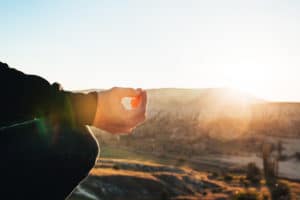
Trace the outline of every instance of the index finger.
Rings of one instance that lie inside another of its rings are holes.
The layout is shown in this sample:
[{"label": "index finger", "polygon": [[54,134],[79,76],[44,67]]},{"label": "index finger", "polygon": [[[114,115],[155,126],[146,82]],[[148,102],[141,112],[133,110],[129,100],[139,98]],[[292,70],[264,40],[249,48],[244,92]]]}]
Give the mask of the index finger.
[{"label": "index finger", "polygon": [[115,90],[117,95],[119,98],[128,97],[135,97],[140,95],[141,94],[141,90],[140,89],[126,88],[113,88],[113,90]]},{"label": "index finger", "polygon": [[138,106],[139,107],[132,108],[134,109],[128,110],[126,111],[128,115],[133,117],[134,116],[144,115],[146,111],[147,101],[147,92],[145,91],[141,91],[140,97],[138,98],[140,98],[140,102]]},{"label": "index finger", "polygon": [[147,92],[146,91],[142,91],[141,94],[141,102],[139,107],[141,108],[139,109],[146,110],[147,100]]}]

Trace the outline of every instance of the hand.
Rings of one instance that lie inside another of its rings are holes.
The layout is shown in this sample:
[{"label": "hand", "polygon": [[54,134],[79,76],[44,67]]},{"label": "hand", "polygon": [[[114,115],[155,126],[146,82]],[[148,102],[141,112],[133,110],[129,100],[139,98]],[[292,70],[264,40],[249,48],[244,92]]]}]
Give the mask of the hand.
[{"label": "hand", "polygon": [[[118,88],[116,87],[109,90],[103,91],[98,93],[98,104],[96,113],[93,125],[101,129],[105,130],[114,134],[121,133],[130,133],[134,127],[141,123],[145,120],[145,115],[147,100],[147,93],[141,89],[136,90],[131,88]],[[126,110],[123,106],[121,102],[123,97],[138,97],[140,100],[139,104],[134,108],[130,110]]]}]

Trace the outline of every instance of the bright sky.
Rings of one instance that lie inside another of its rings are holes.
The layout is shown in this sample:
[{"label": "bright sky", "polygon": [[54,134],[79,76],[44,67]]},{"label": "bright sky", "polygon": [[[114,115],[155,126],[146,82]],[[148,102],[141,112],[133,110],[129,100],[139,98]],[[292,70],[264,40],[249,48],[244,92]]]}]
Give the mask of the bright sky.
[{"label": "bright sky", "polygon": [[51,82],[58,81],[67,89],[108,88],[114,86],[124,86],[149,88],[172,87],[196,88],[209,87],[230,87],[237,88],[269,100],[294,101],[300,101],[300,1],[294,0],[250,0],[146,0],[79,0],[54,0],[44,1],[34,0],[22,1],[11,0],[0,2],[0,60],[25,72],[41,75]]}]

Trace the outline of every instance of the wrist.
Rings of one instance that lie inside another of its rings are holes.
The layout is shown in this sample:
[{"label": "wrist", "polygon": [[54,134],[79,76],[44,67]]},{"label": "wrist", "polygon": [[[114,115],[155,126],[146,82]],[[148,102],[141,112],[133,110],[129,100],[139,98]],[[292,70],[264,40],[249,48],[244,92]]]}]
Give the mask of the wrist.
[{"label": "wrist", "polygon": [[101,119],[101,114],[102,116],[101,111],[102,107],[103,93],[104,92],[98,92],[97,95],[97,103],[96,110],[93,122],[93,126],[94,126],[98,127],[100,123]]},{"label": "wrist", "polygon": [[97,124],[98,118],[99,120],[100,110],[100,102],[99,104],[101,97],[100,93],[102,92],[98,92],[97,95],[97,104],[94,118],[93,122],[93,126],[96,126]]}]

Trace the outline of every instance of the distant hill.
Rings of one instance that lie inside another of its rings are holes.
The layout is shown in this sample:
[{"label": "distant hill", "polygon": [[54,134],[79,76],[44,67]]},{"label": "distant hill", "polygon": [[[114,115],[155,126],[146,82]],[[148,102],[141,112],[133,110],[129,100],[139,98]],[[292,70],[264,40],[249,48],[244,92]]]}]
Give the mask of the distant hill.
[{"label": "distant hill", "polygon": [[217,114],[220,112],[229,114],[240,113],[240,108],[244,108],[253,104],[262,103],[266,102],[262,100],[250,95],[236,90],[223,88],[194,89],[175,89],[169,88],[167,89],[156,89],[148,90],[149,102],[149,109],[148,109],[150,116],[158,112],[163,112],[176,113],[179,115],[193,115],[201,113],[207,117]]},{"label": "distant hill", "polygon": [[[141,128],[137,129],[138,135],[155,135],[156,128],[159,127],[157,130],[168,132],[173,136],[176,131],[181,130],[180,135],[188,134],[189,131],[193,135],[210,135],[211,137],[226,138],[235,138],[240,136],[259,135],[270,135],[290,137],[296,136],[300,137],[300,103],[285,103],[269,102],[246,93],[236,90],[224,88],[192,89],[186,89],[167,88],[163,89],[148,89],[148,105],[147,112],[148,120]],[[83,92],[89,92],[95,90],[87,90]],[[149,127],[146,132],[145,127]]]},{"label": "distant hill", "polygon": [[[254,104],[267,102],[251,95],[237,90],[226,88],[216,88],[194,89],[163,88],[161,89],[151,89],[147,90],[148,94],[148,114],[152,116],[158,112],[180,113],[180,115],[189,115],[197,113],[201,111],[213,112],[218,110],[222,108],[233,109],[232,111],[238,109],[240,112],[239,108]],[[87,90],[76,91],[85,93],[95,91],[100,91],[103,89],[91,89]]]}]

